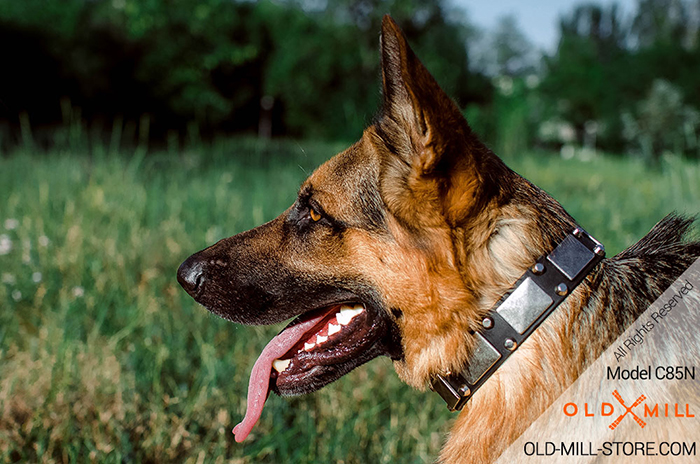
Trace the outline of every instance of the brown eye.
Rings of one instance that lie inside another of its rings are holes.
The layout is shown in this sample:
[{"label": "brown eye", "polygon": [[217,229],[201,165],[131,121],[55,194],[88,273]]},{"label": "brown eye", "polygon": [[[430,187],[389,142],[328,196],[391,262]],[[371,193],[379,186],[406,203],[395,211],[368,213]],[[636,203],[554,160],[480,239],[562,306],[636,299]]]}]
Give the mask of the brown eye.
[{"label": "brown eye", "polygon": [[319,221],[321,218],[321,214],[320,214],[315,210],[313,208],[309,208],[309,212],[311,219],[315,222]]}]

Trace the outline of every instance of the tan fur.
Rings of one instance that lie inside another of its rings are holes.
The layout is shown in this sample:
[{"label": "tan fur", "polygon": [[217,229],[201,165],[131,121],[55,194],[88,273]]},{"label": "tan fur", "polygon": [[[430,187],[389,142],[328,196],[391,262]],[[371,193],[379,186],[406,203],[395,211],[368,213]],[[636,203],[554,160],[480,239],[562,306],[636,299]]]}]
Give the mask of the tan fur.
[{"label": "tan fur", "polygon": [[[299,201],[278,218],[251,231],[226,239],[190,258],[220,271],[222,284],[210,275],[206,294],[198,296],[216,313],[243,323],[266,323],[279,321],[242,297],[241,291],[264,293],[257,285],[279,285],[279,290],[294,291],[298,282],[285,280],[288,275],[300,277],[311,291],[332,281],[355,281],[379,294],[385,317],[398,327],[401,356],[392,354],[399,377],[414,388],[425,389],[434,375],[460,371],[467,365],[481,318],[537,258],[551,251],[561,239],[577,225],[555,200],[509,169],[475,137],[459,111],[412,52],[398,26],[387,16],[382,27],[383,111],[377,123],[366,129],[360,141],[319,167],[301,187]],[[690,225],[672,219],[645,243],[601,264],[478,392],[459,416],[439,459],[445,463],[487,463],[493,461],[605,348],[680,269],[700,253],[700,244],[677,244]],[[639,268],[655,277],[634,299],[624,300],[614,289],[622,286],[626,292],[639,286]],[[327,217],[344,226],[336,231],[328,224],[310,225],[310,202]],[[664,254],[644,248],[654,239],[664,244]],[[243,271],[232,272],[226,263],[232,261]],[[238,304],[240,313],[230,312],[231,302]],[[624,308],[624,316],[607,308]]]}]

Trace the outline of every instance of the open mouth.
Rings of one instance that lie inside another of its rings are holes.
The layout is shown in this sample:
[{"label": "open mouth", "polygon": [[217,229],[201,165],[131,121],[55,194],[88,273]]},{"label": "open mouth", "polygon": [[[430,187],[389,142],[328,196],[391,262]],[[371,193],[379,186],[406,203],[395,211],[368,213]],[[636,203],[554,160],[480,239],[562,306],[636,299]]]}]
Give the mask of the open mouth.
[{"label": "open mouth", "polygon": [[245,439],[259,419],[270,391],[286,396],[312,392],[339,378],[358,366],[381,354],[390,354],[384,339],[391,332],[385,318],[380,316],[372,309],[363,304],[351,302],[335,305],[306,313],[294,320],[267,344],[255,364],[250,377],[245,419],[233,429],[237,443]]}]

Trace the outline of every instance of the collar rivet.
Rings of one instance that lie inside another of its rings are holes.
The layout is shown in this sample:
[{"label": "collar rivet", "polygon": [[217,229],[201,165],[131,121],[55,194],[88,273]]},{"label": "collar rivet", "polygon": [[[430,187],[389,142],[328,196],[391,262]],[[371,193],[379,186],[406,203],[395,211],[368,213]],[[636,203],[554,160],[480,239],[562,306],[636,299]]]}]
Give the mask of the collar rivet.
[{"label": "collar rivet", "polygon": [[545,271],[545,266],[541,263],[536,263],[531,269],[532,273],[536,275],[540,275],[544,273]]},{"label": "collar rivet", "polygon": [[492,318],[488,317],[485,317],[482,321],[482,326],[486,329],[490,329],[494,326],[494,322]]},{"label": "collar rivet", "polygon": [[511,338],[507,338],[504,342],[504,347],[510,351],[512,351],[516,349],[517,347],[517,343],[515,340]]},{"label": "collar rivet", "polygon": [[558,295],[563,296],[567,295],[568,291],[568,287],[563,283],[561,283],[556,286],[555,291]]}]

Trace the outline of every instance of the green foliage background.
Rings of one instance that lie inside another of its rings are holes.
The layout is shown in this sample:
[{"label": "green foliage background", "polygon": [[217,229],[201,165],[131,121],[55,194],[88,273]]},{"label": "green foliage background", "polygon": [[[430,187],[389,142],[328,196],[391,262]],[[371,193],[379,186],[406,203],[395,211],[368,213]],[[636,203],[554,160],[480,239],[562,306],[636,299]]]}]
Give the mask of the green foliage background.
[{"label": "green foliage background", "polygon": [[[29,136],[43,148],[55,146],[55,128],[80,122],[98,145],[116,137],[120,143],[184,143],[227,133],[257,133],[264,121],[275,135],[352,140],[378,112],[380,75],[377,48],[382,14],[391,13],[402,27],[415,50],[440,83],[471,118],[473,127],[502,154],[535,147],[554,149],[575,146],[636,155],[655,165],[667,151],[697,159],[700,152],[700,88],[697,84],[700,54],[700,5],[696,0],[639,0],[635,11],[625,12],[613,4],[582,3],[560,18],[558,47],[544,54],[531,45],[513,17],[505,17],[492,32],[474,27],[466,13],[443,0],[331,0],[323,3],[306,0],[255,1],[213,0],[0,0],[0,40],[7,44],[3,57],[9,71],[0,74],[0,148],[10,148]],[[263,101],[273,106],[263,110]]]},{"label": "green foliage background", "polygon": [[[275,134],[336,138],[355,137],[377,111],[379,74],[378,43],[381,18],[385,12],[392,12],[424,59],[454,97],[464,101],[483,101],[483,91],[489,87],[488,80],[469,69],[466,42],[471,29],[462,16],[450,14],[441,0],[417,1],[376,0],[371,2],[332,1],[322,10],[296,1],[163,0],[66,0],[61,2],[41,0],[0,0],[0,27],[7,42],[16,44],[7,57],[15,65],[11,74],[0,77],[4,116],[11,126],[25,112],[35,127],[66,123],[59,106],[61,100],[82,111],[82,118],[98,131],[110,128],[115,120],[137,121],[147,115],[152,136],[164,138],[169,131],[184,134],[195,130],[209,136],[220,131],[257,131],[262,96],[274,98]],[[5,129],[4,139],[13,137]]]}]

